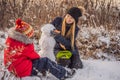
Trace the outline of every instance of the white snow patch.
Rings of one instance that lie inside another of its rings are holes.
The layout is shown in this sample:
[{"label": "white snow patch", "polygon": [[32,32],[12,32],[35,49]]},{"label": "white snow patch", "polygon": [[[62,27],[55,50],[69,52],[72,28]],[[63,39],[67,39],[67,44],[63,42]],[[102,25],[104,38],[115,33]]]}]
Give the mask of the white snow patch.
[{"label": "white snow patch", "polygon": [[106,37],[102,36],[100,37],[98,37],[98,41],[99,41],[103,42],[107,44],[107,49],[109,47],[110,43],[110,37]]},{"label": "white snow patch", "polygon": [[77,70],[77,72],[72,79],[66,79],[69,80],[119,80],[120,78],[120,67],[119,69],[120,65],[120,62],[118,61],[106,61],[92,60],[85,60],[83,61],[84,67],[85,68]]}]

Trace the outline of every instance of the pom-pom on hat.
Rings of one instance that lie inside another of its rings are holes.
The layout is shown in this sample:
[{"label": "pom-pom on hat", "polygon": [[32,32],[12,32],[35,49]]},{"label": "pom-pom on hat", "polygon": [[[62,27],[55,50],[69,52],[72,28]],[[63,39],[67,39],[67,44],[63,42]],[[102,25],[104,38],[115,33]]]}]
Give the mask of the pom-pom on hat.
[{"label": "pom-pom on hat", "polygon": [[32,26],[25,22],[20,19],[17,19],[16,22],[15,30],[21,33],[30,38],[31,37],[33,36],[34,31],[32,27]]},{"label": "pom-pom on hat", "polygon": [[82,16],[84,12],[85,11],[83,7],[79,6],[80,7],[74,7],[70,8],[67,12],[67,14],[71,15],[75,20],[76,23],[78,23],[78,18]]}]

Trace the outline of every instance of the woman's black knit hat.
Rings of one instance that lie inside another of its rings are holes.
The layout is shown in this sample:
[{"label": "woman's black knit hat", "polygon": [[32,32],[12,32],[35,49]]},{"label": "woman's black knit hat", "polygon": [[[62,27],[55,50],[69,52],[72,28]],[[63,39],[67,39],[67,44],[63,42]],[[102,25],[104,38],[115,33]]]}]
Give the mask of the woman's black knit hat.
[{"label": "woman's black knit hat", "polygon": [[82,12],[80,8],[76,7],[73,7],[69,9],[67,13],[68,14],[72,16],[75,20],[76,23],[78,23],[78,18],[82,16]]}]

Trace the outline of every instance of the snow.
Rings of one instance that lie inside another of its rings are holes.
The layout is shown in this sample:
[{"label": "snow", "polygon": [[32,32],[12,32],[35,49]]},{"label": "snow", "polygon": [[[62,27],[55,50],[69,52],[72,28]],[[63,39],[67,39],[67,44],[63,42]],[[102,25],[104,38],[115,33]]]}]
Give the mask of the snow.
[{"label": "snow", "polygon": [[77,70],[77,72],[73,78],[71,79],[67,79],[70,80],[119,80],[120,78],[120,67],[119,69],[120,65],[120,62],[118,61],[107,61],[93,60],[83,60],[84,68],[82,69]]},{"label": "snow", "polygon": [[[84,65],[83,69],[80,69],[76,70],[76,71],[75,75],[71,78],[65,80],[119,80],[120,78],[120,67],[119,69],[120,65],[120,62],[118,61],[108,61],[94,60],[81,60],[83,61],[83,65]],[[50,74],[49,73],[47,78],[43,77],[42,80],[59,80],[57,79],[53,76]],[[22,80],[32,80],[28,78],[30,77],[26,77]],[[36,80],[41,80],[38,78],[36,78]]]},{"label": "snow", "polygon": [[[3,59],[3,51],[5,40],[6,35],[7,36],[5,32],[0,31],[0,66]],[[1,69],[1,65],[0,67]]]},{"label": "snow", "polygon": [[110,60],[119,60],[119,57],[115,57],[118,56],[116,55],[120,53],[120,32],[115,30],[110,30],[104,29],[106,28],[102,26],[98,27],[87,27],[83,25],[82,26],[78,26],[80,27],[80,31],[79,32],[76,40],[77,42],[77,47],[79,48],[79,52],[80,52],[82,58],[85,59],[91,59],[91,58],[96,59],[100,59],[104,60],[101,58],[104,58]]},{"label": "snow", "polygon": [[99,41],[103,42],[107,44],[107,49],[109,47],[110,43],[110,37],[106,37],[102,36],[98,38],[98,42]]},{"label": "snow", "polygon": [[90,34],[87,29],[83,27],[81,31],[82,38],[83,37],[88,39],[90,37],[89,33]]},{"label": "snow", "polygon": [[[81,60],[83,61],[83,65],[84,65],[83,69],[80,69],[76,70],[76,71],[75,75],[71,78],[65,80],[119,80],[120,78],[120,67],[119,69],[120,65],[120,62],[118,61],[108,61],[94,60]],[[43,77],[42,80],[59,80],[57,79],[53,76],[50,74],[48,74],[48,78]],[[29,77],[27,77],[22,80],[30,80]],[[41,79],[36,79],[39,80]]]},{"label": "snow", "polygon": [[[111,61],[106,60],[102,61],[104,60],[96,60],[90,59],[86,60],[82,59],[84,67],[82,68],[84,69],[80,69],[76,70],[76,74],[73,76],[74,77],[66,80],[120,80],[120,61],[112,60],[114,61],[110,60]],[[109,46],[110,42],[110,37],[108,36],[101,36],[103,35],[99,32],[101,31],[96,31],[97,29],[96,30],[91,28],[92,29],[89,29],[83,28],[83,31],[80,33],[82,33],[81,35],[85,38],[87,39],[91,37],[91,35],[96,35],[97,33],[97,39],[100,40],[97,42],[101,42],[100,41],[105,43]],[[3,49],[5,41],[6,36],[7,38],[7,33],[5,32],[1,32],[0,30],[0,80],[1,80],[2,74],[3,76],[3,71],[2,69],[4,68],[3,65],[1,65],[3,62]],[[42,76],[42,80],[58,80],[50,74],[48,74],[48,78],[47,79],[43,77]],[[26,77],[21,80],[40,80],[40,78],[36,77],[38,78],[33,77],[35,78],[30,79],[30,77]],[[96,55],[100,56],[103,55],[105,56],[109,56],[105,53],[101,52]],[[37,46],[37,42],[35,42],[35,47],[38,51],[39,50]],[[116,36],[118,37],[118,41],[119,41],[119,37],[120,35]],[[110,59],[113,59],[111,56]],[[15,77],[10,77],[13,78]],[[92,32],[89,32],[90,31]]]}]

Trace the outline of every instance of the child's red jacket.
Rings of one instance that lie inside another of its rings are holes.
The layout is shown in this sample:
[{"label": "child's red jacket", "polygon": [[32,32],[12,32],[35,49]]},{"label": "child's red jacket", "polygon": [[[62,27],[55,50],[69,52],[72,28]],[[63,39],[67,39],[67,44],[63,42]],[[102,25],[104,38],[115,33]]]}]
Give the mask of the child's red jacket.
[{"label": "child's red jacket", "polygon": [[6,67],[7,67],[9,71],[14,73],[15,74],[17,75],[15,76],[22,77],[29,76],[31,75],[32,67],[32,60],[39,58],[41,57],[35,52],[34,47],[34,46],[31,40],[22,34],[14,30],[14,28],[13,28],[9,30],[8,34],[8,38],[6,40],[6,48],[4,50],[4,63]]}]

